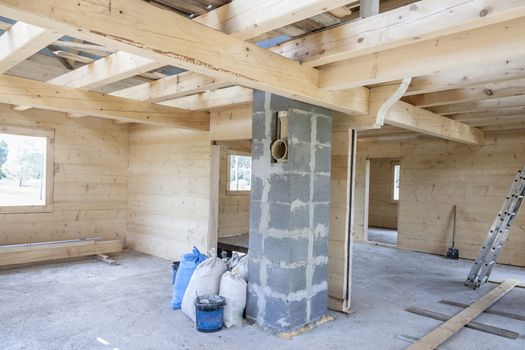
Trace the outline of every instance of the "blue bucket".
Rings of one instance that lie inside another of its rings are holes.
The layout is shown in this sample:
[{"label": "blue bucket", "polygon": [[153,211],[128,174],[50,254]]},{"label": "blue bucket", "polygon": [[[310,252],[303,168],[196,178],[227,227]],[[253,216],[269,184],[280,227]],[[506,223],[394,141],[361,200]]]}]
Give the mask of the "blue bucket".
[{"label": "blue bucket", "polygon": [[224,325],[223,320],[224,305],[226,304],[224,297],[217,295],[204,295],[196,298],[194,303],[196,308],[196,327],[198,331],[207,333],[216,332],[222,329]]}]

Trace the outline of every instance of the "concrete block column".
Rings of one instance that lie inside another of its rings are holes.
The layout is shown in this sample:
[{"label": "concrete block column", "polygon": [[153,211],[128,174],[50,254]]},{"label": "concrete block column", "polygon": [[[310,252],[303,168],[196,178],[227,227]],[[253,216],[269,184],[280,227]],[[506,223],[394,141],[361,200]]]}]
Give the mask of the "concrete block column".
[{"label": "concrete block column", "polygon": [[[253,107],[252,170],[249,253],[249,277],[247,317],[262,326],[276,332],[284,332],[294,330],[323,317],[327,311],[328,293],[328,236],[330,192],[331,138],[331,111],[315,106],[263,92],[254,92]],[[276,137],[278,111],[288,111],[288,162],[278,163],[271,160],[271,145]]]}]

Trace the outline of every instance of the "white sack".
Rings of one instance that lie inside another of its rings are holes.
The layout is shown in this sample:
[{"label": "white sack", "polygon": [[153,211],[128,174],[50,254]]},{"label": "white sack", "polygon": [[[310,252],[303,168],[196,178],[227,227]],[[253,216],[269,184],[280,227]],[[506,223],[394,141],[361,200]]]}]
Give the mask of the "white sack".
[{"label": "white sack", "polygon": [[183,298],[181,308],[184,313],[192,320],[195,321],[196,314],[194,302],[197,296],[207,295],[209,294],[218,295],[221,277],[227,269],[226,265],[220,258],[214,257],[205,260],[197,266],[191,278]]},{"label": "white sack", "polygon": [[221,279],[219,295],[225,298],[226,304],[224,307],[224,323],[227,328],[234,326],[239,326],[242,324],[243,314],[245,308],[246,302],[247,284],[245,280],[239,276],[235,275],[232,272],[228,271],[223,274]]},{"label": "white sack", "polygon": [[246,282],[248,279],[248,263],[249,257],[248,259],[248,254],[247,254],[241,258],[238,263],[232,270],[232,271],[235,275],[239,276],[245,280]]}]

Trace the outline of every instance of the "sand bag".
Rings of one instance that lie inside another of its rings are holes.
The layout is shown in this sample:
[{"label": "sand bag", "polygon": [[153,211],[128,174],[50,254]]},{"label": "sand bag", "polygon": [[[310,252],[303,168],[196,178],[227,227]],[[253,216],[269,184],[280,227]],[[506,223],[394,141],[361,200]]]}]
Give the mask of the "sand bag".
[{"label": "sand bag", "polygon": [[172,309],[180,309],[183,297],[186,289],[190,281],[191,277],[198,265],[202,262],[207,259],[206,255],[200,253],[200,252],[195,246],[190,253],[184,254],[181,258],[180,264],[179,264],[173,285],[172,299],[171,304]]},{"label": "sand bag", "polygon": [[227,269],[231,271],[238,263],[240,259],[240,257],[238,253],[233,253],[232,257],[227,261]]},{"label": "sand bag", "polygon": [[224,307],[224,325],[228,328],[234,326],[239,326],[242,324],[243,314],[246,304],[247,284],[245,280],[229,271],[226,271],[221,278],[219,295],[226,299],[226,304]]},{"label": "sand bag", "polygon": [[248,280],[248,263],[249,257],[248,259],[248,254],[247,254],[241,258],[238,263],[232,270],[233,274],[234,274],[241,277],[242,278],[246,281]]},{"label": "sand bag", "polygon": [[224,263],[221,258],[214,257],[207,259],[197,266],[186,289],[182,302],[181,310],[190,318],[195,322],[195,307],[194,302],[197,296],[208,295],[215,295],[219,293],[220,280],[223,274],[227,269],[226,263]]}]

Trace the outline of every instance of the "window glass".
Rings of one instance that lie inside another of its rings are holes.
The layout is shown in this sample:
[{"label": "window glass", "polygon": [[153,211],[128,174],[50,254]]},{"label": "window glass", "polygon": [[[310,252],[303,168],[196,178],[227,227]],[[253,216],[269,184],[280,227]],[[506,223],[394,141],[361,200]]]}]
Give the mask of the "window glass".
[{"label": "window glass", "polygon": [[393,196],[392,196],[394,201],[398,201],[399,200],[400,188],[400,166],[399,164],[395,164],[393,168],[393,192]]},{"label": "window glass", "polygon": [[251,191],[251,156],[229,155],[229,172],[228,191]]},{"label": "window glass", "polygon": [[46,171],[46,155],[47,137],[28,136],[0,133],[0,206],[24,206],[45,205],[46,191],[45,177]]}]

